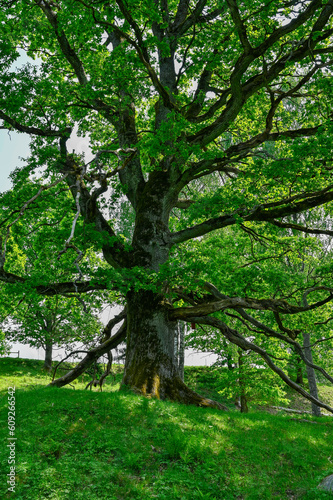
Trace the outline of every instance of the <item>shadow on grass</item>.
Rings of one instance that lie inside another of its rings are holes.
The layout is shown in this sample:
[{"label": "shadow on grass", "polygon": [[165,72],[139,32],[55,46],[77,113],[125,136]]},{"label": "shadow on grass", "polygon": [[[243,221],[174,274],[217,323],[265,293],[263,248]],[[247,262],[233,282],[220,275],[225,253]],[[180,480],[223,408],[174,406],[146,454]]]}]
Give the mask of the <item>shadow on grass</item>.
[{"label": "shadow on grass", "polygon": [[[15,499],[24,500],[31,498],[35,500],[54,499],[68,500],[145,499],[178,500],[189,499],[223,500],[240,499],[320,499],[333,497],[314,489],[323,477],[333,472],[332,457],[333,441],[332,418],[308,419],[318,423],[305,422],[289,415],[284,416],[261,413],[244,414],[192,407],[140,397],[128,391],[104,393],[67,388],[30,388],[16,390],[16,486]],[[6,484],[8,450],[3,446],[0,451],[0,456],[6,466],[2,469],[0,490],[3,498],[10,498]],[[4,443],[8,439],[7,408],[2,404],[0,418],[3,424],[0,431]],[[26,370],[33,373],[32,366],[25,366],[23,372],[29,382]]]}]

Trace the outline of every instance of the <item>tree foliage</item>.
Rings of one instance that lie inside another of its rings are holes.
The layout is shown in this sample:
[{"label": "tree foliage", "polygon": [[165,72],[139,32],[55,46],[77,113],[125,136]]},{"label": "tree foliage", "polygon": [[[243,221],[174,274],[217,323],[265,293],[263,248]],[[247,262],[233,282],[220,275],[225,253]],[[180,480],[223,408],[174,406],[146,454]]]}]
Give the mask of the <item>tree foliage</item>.
[{"label": "tree foliage", "polygon": [[35,300],[31,299],[21,302],[12,312],[7,318],[3,329],[8,340],[12,342],[18,342],[29,345],[36,348],[42,348],[45,352],[45,369],[51,370],[52,352],[54,348],[64,348],[68,350],[74,350],[76,342],[85,345],[93,345],[101,334],[103,327],[101,321],[94,315],[92,311],[88,311],[86,302],[84,302],[84,310],[80,303],[78,304],[75,298],[57,297],[45,297],[41,300]]},{"label": "tree foliage", "polygon": [[[331,237],[332,187],[332,76],[331,71],[333,2],[329,1],[203,0],[147,1],[23,0],[3,3],[1,14],[1,50],[0,116],[3,128],[31,135],[31,153],[24,166],[13,174],[14,190],[3,195],[1,281],[47,296],[112,289],[118,301],[127,304],[127,352],[124,383],[143,393],[203,405],[215,405],[191,392],[178,377],[174,351],[174,334],[178,320],[208,325],[241,349],[255,351],[282,379],[311,400],[311,396],[288,377],[274,357],[273,343],[297,353],[305,364],[309,363],[298,340],[310,323],[317,323],[319,338],[328,335],[332,294],[331,261],[310,260],[315,269],[305,276],[295,272],[295,264],[306,248],[320,246],[316,236]],[[54,251],[47,250],[48,268],[23,269],[25,235],[30,231],[54,235]],[[76,135],[88,140],[93,158],[86,158],[81,150],[70,151],[70,139]],[[36,61],[17,66],[16,62],[22,52]],[[293,238],[293,231],[309,235],[308,239]],[[293,214],[304,214],[296,224]],[[333,381],[323,367],[319,371]]]}]

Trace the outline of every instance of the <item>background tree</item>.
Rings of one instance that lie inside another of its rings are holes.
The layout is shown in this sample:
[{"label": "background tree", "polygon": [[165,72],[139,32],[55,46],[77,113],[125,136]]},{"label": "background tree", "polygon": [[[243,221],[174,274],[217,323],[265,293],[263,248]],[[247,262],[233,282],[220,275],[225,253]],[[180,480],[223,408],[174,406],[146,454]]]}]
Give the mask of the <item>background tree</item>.
[{"label": "background tree", "polygon": [[[278,239],[276,234],[267,231],[259,234],[241,225],[220,233],[219,253],[208,258],[211,242],[200,241],[200,249],[190,247],[179,255],[179,261],[191,262],[196,258],[197,270],[206,266],[205,272],[201,272],[202,277],[212,278],[219,288],[224,287],[226,293],[241,295],[252,293],[256,289],[273,295],[278,287],[285,298],[289,299],[295,295],[295,290],[311,288],[319,278],[318,274],[320,267],[331,258],[331,250],[322,238],[309,237],[300,239],[298,234],[293,234],[292,229],[286,229]],[[214,352],[218,357],[217,365],[222,367],[221,376],[221,385],[230,397],[240,397],[240,388],[236,382],[242,382],[243,400],[247,398],[262,404],[282,402],[284,396],[279,382],[262,369],[260,357],[251,351],[245,356],[221,334],[216,334],[212,328],[199,326],[196,330],[191,330],[187,336],[187,345],[197,350]],[[255,339],[256,344],[270,351],[282,368],[299,384],[299,372],[303,362],[296,350],[282,340],[278,342],[266,341],[262,331],[248,324],[234,311],[218,316],[246,337],[250,341]],[[330,337],[330,328],[323,327],[323,323],[329,324],[331,305],[327,304],[321,311],[322,320],[320,326],[315,326],[316,311],[306,326],[300,317],[296,322],[294,318],[289,324],[300,338],[303,354],[312,362],[312,352],[304,348],[305,339],[308,346],[314,343],[314,351],[316,362],[321,362],[322,352],[318,353],[318,344],[324,336]],[[306,364],[310,393],[318,399],[316,384],[312,382],[315,370]],[[281,323],[281,318],[265,318],[267,323],[274,327],[276,319],[282,332],[286,332],[287,322]],[[190,264],[183,269],[186,274],[194,267]],[[220,270],[222,263],[227,275],[221,275]],[[330,339],[325,342],[326,349],[330,349]],[[255,316],[260,322],[263,318],[262,313]],[[241,371],[246,372],[246,376],[241,377]],[[317,415],[319,409],[313,402]],[[237,245],[237,254],[233,249]],[[300,305],[304,303],[305,295]],[[312,338],[310,342],[310,331]]]},{"label": "background tree", "polygon": [[1,356],[5,356],[9,354],[10,350],[10,346],[6,339],[5,334],[4,332],[0,331],[0,354]]},{"label": "background tree", "polygon": [[[256,326],[265,338],[276,338],[295,349],[305,364],[309,364],[297,340],[298,332],[292,320],[329,303],[333,296],[329,269],[312,285],[307,307],[300,300],[311,289],[300,286],[286,299],[281,283],[267,289],[258,275],[242,294],[233,274],[234,292],[228,282],[228,267],[221,261],[219,288],[204,280],[210,257],[220,251],[219,231],[238,225],[252,237],[268,230],[277,235],[281,228],[291,227],[286,217],[323,205],[329,215],[333,196],[331,167],[332,89],[331,64],[333,3],[316,0],[301,2],[182,0],[175,2],[157,1],[152,4],[133,1],[23,0],[1,3],[1,83],[0,114],[5,130],[13,129],[31,135],[31,155],[23,169],[14,175],[16,203],[3,200],[5,210],[1,223],[5,227],[0,274],[2,281],[50,295],[113,289],[127,305],[127,344],[124,383],[141,393],[202,405],[216,405],[192,393],[179,378],[174,346],[177,320],[207,324],[218,330],[241,349],[255,351],[284,381],[317,404],[327,408],[295,383],[274,363],[269,351],[252,342],[228,324],[227,310],[251,327]],[[15,272],[15,262],[11,263],[9,237],[12,229],[13,245],[22,246],[28,228],[26,221],[34,218],[34,227],[42,234],[46,227],[39,222],[48,215],[50,191],[57,194],[57,210],[73,222],[64,242],[63,259],[73,260],[60,281],[47,272],[35,282],[32,273]],[[210,245],[204,270],[195,260],[192,270],[182,275],[174,265],[183,246],[198,248],[209,241]],[[70,152],[68,143],[73,131],[89,140],[94,159],[87,161],[80,151]],[[89,242],[103,255],[103,264],[90,265],[83,251]],[[20,50],[42,62],[37,66],[28,65],[12,70]],[[319,219],[312,228],[298,225],[297,231],[333,235]],[[21,235],[12,228],[21,225]],[[235,245],[234,258],[240,258]]]},{"label": "background tree", "polygon": [[44,369],[48,371],[52,370],[52,360],[54,348],[64,348],[67,350],[75,350],[75,344],[78,343],[90,346],[97,342],[97,338],[101,333],[103,326],[100,320],[90,311],[88,310],[85,302],[85,311],[75,298],[57,297],[46,297],[41,300],[36,298],[20,304],[7,319],[7,327],[2,326],[7,339],[12,342],[18,342],[29,345],[36,348],[43,348],[45,352]]}]

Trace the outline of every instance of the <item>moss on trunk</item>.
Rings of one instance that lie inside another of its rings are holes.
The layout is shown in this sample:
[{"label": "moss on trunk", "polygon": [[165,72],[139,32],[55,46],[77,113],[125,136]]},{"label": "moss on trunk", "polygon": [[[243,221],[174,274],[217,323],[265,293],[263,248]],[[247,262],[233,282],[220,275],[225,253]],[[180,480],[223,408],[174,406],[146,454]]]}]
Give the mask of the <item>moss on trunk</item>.
[{"label": "moss on trunk", "polygon": [[174,342],[175,330],[177,326],[176,322],[168,320],[168,311],[160,302],[160,296],[149,291],[134,292],[130,293],[127,298],[128,308],[128,322],[126,360],[123,384],[129,387],[136,392],[144,395],[161,399],[167,399],[187,404],[193,404],[199,406],[226,409],[222,404],[202,397],[187,387],[179,376],[178,363],[175,355]]}]

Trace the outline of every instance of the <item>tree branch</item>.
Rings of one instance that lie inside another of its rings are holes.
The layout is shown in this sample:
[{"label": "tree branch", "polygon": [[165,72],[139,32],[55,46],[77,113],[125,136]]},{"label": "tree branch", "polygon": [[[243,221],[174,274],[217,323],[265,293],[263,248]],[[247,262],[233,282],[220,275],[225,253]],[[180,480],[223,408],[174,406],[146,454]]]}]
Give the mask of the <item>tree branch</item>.
[{"label": "tree branch", "polygon": [[202,315],[203,317],[218,311],[223,311],[227,309],[236,309],[240,308],[274,312],[291,315],[312,310],[317,308],[333,300],[333,289],[327,289],[330,291],[330,295],[326,298],[322,300],[306,306],[295,306],[283,300],[269,299],[259,299],[235,297],[235,298],[229,297],[216,301],[210,301],[206,303],[200,304],[190,307],[185,307],[170,309],[169,312],[169,318],[172,320],[185,320],[189,317]]},{"label": "tree branch", "polygon": [[329,230],[310,228],[303,226],[299,224],[285,223],[275,220],[269,221],[269,223],[281,228],[287,228],[292,229],[306,233],[311,234],[324,234],[328,235],[333,236],[333,230]]},{"label": "tree branch", "polygon": [[295,390],[304,397],[313,403],[333,413],[333,408],[318,400],[312,396],[300,386],[294,382],[287,376],[283,370],[276,365],[266,351],[255,344],[247,340],[235,330],[232,329],[224,323],[216,318],[204,318],[193,316],[187,320],[200,324],[204,324],[212,326],[220,330],[223,335],[232,343],[237,345],[242,349],[246,351],[250,350],[259,354],[269,367],[290,387]]},{"label": "tree branch", "polygon": [[178,31],[179,29],[185,21],[188,14],[189,6],[189,0],[180,0],[178,4],[178,6],[174,21],[171,27],[172,31]]},{"label": "tree branch", "polygon": [[[255,327],[260,329],[263,333],[269,337],[273,337],[277,338],[283,342],[290,344],[297,353],[305,364],[318,371],[328,380],[333,384],[333,378],[321,367],[309,361],[305,356],[303,352],[303,347],[295,340],[291,338],[287,335],[282,334],[274,330],[256,319],[250,315],[241,308],[235,308],[235,311],[245,320],[251,323]],[[208,282],[206,282],[204,286],[205,290],[206,290],[218,299],[225,299],[229,297],[220,292],[215,286]],[[310,289],[305,292],[307,294],[318,289],[323,289],[327,290],[329,288],[319,286],[321,287],[314,287]],[[187,321],[191,321],[188,318]]]},{"label": "tree branch", "polygon": [[[234,214],[220,216],[209,220],[181,231],[171,234],[171,240],[174,245],[203,235],[216,230],[235,224],[241,219],[245,221],[260,221],[274,223],[275,219],[302,212],[309,209],[322,205],[333,200],[333,184],[323,189],[315,192],[303,193],[294,197],[292,199],[287,199],[274,203],[275,207],[273,209],[271,204],[263,204],[256,207],[249,213],[241,210]],[[298,199],[302,201],[293,201]]]},{"label": "tree branch", "polygon": [[[110,29],[116,33],[119,37],[125,39],[136,51],[138,55],[140,60],[146,69],[149,76],[156,90],[161,97],[164,104],[168,109],[178,111],[177,106],[172,102],[169,94],[163,86],[160,81],[154,69],[151,65],[149,59],[149,55],[144,45],[143,40],[140,32],[140,36],[138,42],[135,41],[115,24],[105,20],[101,19],[97,19],[96,15],[96,11],[94,7],[88,4],[83,0],[77,0],[84,6],[92,11],[93,18],[97,24],[104,26]],[[135,31],[139,30],[137,28]]]},{"label": "tree branch", "polygon": [[39,6],[46,16],[53,29],[57,39],[62,52],[65,57],[73,69],[77,77],[80,84],[84,86],[88,83],[88,79],[86,75],[81,61],[74,50],[70,45],[64,31],[61,29],[59,27],[58,19],[56,13],[52,9],[50,4],[45,0],[35,0],[35,3]]},{"label": "tree branch", "polygon": [[2,111],[0,111],[0,118],[4,120],[4,121],[12,126],[15,130],[29,134],[44,137],[65,137],[69,138],[72,130],[69,126],[63,130],[42,129],[35,127],[27,126],[23,125]]},{"label": "tree branch", "polygon": [[[123,245],[112,228],[105,219],[97,204],[96,191],[91,194],[83,182],[80,182],[80,211],[86,222],[93,223],[97,231],[104,234],[106,237],[102,245],[102,250],[105,258],[110,265],[117,268],[128,258]],[[74,200],[77,200],[78,192],[77,180],[84,177],[86,165],[78,165],[72,155],[67,155],[66,143],[63,141],[60,146],[62,159],[61,168],[68,173],[67,182],[70,188]]]},{"label": "tree branch", "polygon": [[186,17],[188,12],[188,8],[184,7],[186,2],[180,2],[183,4],[182,9],[179,13],[178,20],[178,24],[174,23],[172,27],[172,31],[178,38],[185,34],[197,21],[206,22],[222,13],[226,9],[222,8],[215,9],[211,13],[206,15],[207,16],[202,16],[202,12],[207,4],[207,0],[198,0],[198,1],[192,13],[184,20],[184,13]]},{"label": "tree branch", "polygon": [[[188,141],[198,143],[203,147],[211,142],[225,131],[228,127],[230,122],[233,122],[238,115],[244,104],[255,92],[272,82],[285,68],[291,62],[297,62],[301,60],[307,55],[311,54],[318,40],[314,39],[311,32],[310,36],[299,44],[297,50],[293,50],[288,54],[282,57],[263,72],[248,79],[244,84],[240,84],[241,79],[247,69],[253,61],[261,56],[278,40],[284,35],[294,30],[310,18],[321,4],[321,0],[313,0],[306,10],[288,24],[281,27],[264,42],[259,46],[249,52],[244,52],[238,59],[230,76],[231,96],[222,114],[212,123],[203,128],[195,134],[188,137]],[[320,26],[328,22],[332,6],[324,7],[320,17]]]},{"label": "tree branch", "polygon": [[226,0],[233,20],[241,43],[243,47],[245,53],[249,53],[252,49],[247,37],[246,28],[243,21],[242,20],[238,9],[236,0]]},{"label": "tree branch", "polygon": [[121,342],[125,340],[126,336],[126,321],[120,328],[117,333],[100,345],[89,351],[83,360],[72,370],[65,375],[57,379],[52,381],[48,386],[52,386],[61,387],[70,383],[87,370],[99,357],[108,352],[112,349],[116,348]]}]

